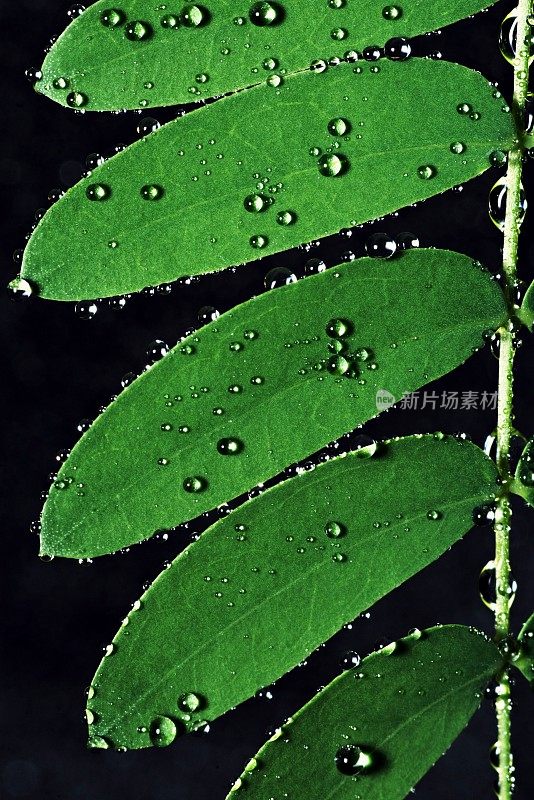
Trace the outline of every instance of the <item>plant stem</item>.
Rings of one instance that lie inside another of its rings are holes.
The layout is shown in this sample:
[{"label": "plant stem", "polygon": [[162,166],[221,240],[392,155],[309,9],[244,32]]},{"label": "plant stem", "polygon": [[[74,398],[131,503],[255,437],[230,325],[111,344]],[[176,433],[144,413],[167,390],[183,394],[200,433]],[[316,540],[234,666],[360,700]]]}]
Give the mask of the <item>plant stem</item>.
[{"label": "plant stem", "polygon": [[[514,78],[512,111],[518,134],[516,143],[509,153],[507,176],[507,199],[504,229],[503,264],[506,296],[511,310],[517,277],[520,226],[521,222],[520,201],[522,166],[525,146],[523,132],[528,83],[531,29],[527,20],[532,11],[532,0],[519,0],[517,8],[517,33],[516,56],[514,60]],[[515,352],[514,337],[509,325],[500,329],[497,441],[497,467],[506,487],[511,478],[511,445],[513,433],[513,368]],[[495,638],[498,643],[510,635],[510,534],[512,513],[509,496],[506,491],[498,501],[495,520],[495,572],[496,592],[495,615]],[[498,730],[497,749],[499,760],[499,800],[510,800],[513,790],[513,764],[511,746],[511,707],[509,674],[507,669],[503,674],[496,691],[497,697],[495,704]]]}]

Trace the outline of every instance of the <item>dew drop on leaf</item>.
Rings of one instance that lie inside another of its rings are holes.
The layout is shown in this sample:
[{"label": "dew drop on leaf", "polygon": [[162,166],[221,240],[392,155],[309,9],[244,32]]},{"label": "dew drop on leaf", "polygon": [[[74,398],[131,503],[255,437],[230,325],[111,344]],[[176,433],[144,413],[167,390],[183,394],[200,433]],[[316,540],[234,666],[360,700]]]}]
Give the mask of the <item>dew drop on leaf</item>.
[{"label": "dew drop on leaf", "polygon": [[344,775],[351,776],[360,774],[370,769],[373,765],[373,758],[371,752],[355,744],[348,744],[343,746],[336,752],[334,760],[337,770]]},{"label": "dew drop on leaf", "polygon": [[397,5],[388,5],[383,8],[382,13],[383,18],[387,20],[396,20],[401,18],[403,12],[401,6]]},{"label": "dew drop on leaf", "polygon": [[167,716],[158,716],[150,723],[149,733],[150,739],[153,745],[159,747],[165,747],[171,744],[176,738],[177,734],[177,730],[175,722]]},{"label": "dew drop on leaf", "polygon": [[437,168],[432,165],[428,164],[426,165],[422,165],[417,168],[417,173],[420,178],[424,180],[429,180],[433,178],[437,175]]},{"label": "dew drop on leaf", "polygon": [[151,25],[147,22],[138,20],[129,22],[125,27],[125,35],[130,41],[139,42],[148,40],[152,35],[153,31]]},{"label": "dew drop on leaf", "polygon": [[67,105],[73,108],[81,108],[88,104],[88,96],[81,92],[75,91],[68,94],[66,98]]},{"label": "dew drop on leaf", "polygon": [[335,521],[330,521],[326,523],[324,531],[329,538],[335,538],[335,539],[344,537],[346,535],[347,531],[346,527],[342,523]]},{"label": "dew drop on leaf", "polygon": [[115,28],[123,24],[126,20],[126,16],[123,11],[116,8],[110,8],[102,11],[100,15],[100,20],[102,24],[106,27],[111,28]]},{"label": "dew drop on leaf", "polygon": [[193,713],[197,711],[202,707],[203,703],[201,697],[195,693],[191,692],[188,692],[182,695],[181,695],[178,701],[178,706],[181,711],[186,712]]},{"label": "dew drop on leaf", "polygon": [[283,21],[284,13],[283,7],[279,4],[274,2],[256,2],[251,6],[249,13],[249,20],[255,25],[262,27],[277,25]]},{"label": "dew drop on leaf", "polygon": [[265,288],[269,290],[294,283],[298,280],[296,276],[290,269],[283,267],[275,267],[266,274],[264,281]]},{"label": "dew drop on leaf", "polygon": [[340,153],[323,154],[318,161],[319,172],[326,177],[337,177],[345,174],[348,170],[350,165],[347,157]]},{"label": "dew drop on leaf", "polygon": [[285,226],[289,226],[294,224],[297,220],[297,216],[295,212],[287,210],[279,212],[276,216],[276,220],[279,225]]},{"label": "dew drop on leaf", "polygon": [[410,58],[412,50],[411,45],[408,39],[400,37],[396,37],[387,41],[384,47],[384,53],[387,58],[392,61],[404,61]]},{"label": "dew drop on leaf", "polygon": [[201,476],[192,476],[186,478],[183,483],[183,487],[186,492],[190,493],[195,494],[199,493],[203,491],[207,488],[208,484],[207,480]]},{"label": "dew drop on leaf", "polygon": [[234,437],[227,437],[219,440],[217,444],[217,449],[220,454],[226,456],[239,454],[244,448],[243,442],[239,439]]},{"label": "dew drop on leaf", "polygon": [[339,117],[331,120],[328,124],[327,128],[329,133],[333,136],[343,136],[349,134],[351,129],[351,125],[349,121],[344,118]]},{"label": "dew drop on leaf", "polygon": [[266,211],[270,204],[270,199],[261,194],[251,194],[246,197],[244,201],[244,206],[247,211],[251,213],[258,213]]},{"label": "dew drop on leaf", "polygon": [[86,188],[86,195],[89,200],[97,202],[107,200],[111,195],[111,191],[110,187],[104,184],[92,184]]},{"label": "dew drop on leaf", "polygon": [[375,258],[387,259],[393,257],[397,250],[397,243],[392,237],[385,233],[378,232],[371,235],[365,244],[365,248],[368,256]]},{"label": "dew drop on leaf", "polygon": [[155,201],[159,200],[163,197],[164,191],[162,187],[158,185],[152,184],[147,184],[142,187],[140,191],[141,196],[148,201]]},{"label": "dew drop on leaf", "polygon": [[17,277],[8,284],[8,288],[10,292],[11,298],[15,301],[28,300],[33,294],[33,289],[31,283],[21,277]]}]

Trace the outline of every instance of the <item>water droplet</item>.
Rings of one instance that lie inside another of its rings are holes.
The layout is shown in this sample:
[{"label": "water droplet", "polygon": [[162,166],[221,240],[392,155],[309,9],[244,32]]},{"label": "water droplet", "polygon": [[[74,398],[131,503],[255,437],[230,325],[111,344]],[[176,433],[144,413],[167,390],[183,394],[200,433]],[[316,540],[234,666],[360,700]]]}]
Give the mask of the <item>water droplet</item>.
[{"label": "water droplet", "polygon": [[411,45],[408,39],[400,37],[396,37],[387,41],[384,47],[384,54],[389,60],[396,61],[404,61],[410,58],[412,50]]},{"label": "water droplet", "polygon": [[247,211],[251,213],[258,213],[266,211],[269,206],[271,202],[269,198],[261,194],[251,194],[246,197],[244,201],[244,206]]},{"label": "water droplet", "polygon": [[269,290],[294,283],[297,281],[296,275],[287,268],[283,267],[277,267],[270,270],[265,276],[264,281],[265,288]]},{"label": "water droplet", "polygon": [[436,510],[431,510],[427,512],[427,519],[432,521],[436,521],[441,520],[443,516],[442,513]]},{"label": "water droplet", "polygon": [[162,198],[164,194],[164,190],[160,185],[148,184],[150,185],[145,185],[141,188],[140,193],[143,198],[148,201],[156,201]]},{"label": "water droplet", "polygon": [[418,248],[420,245],[420,241],[418,236],[410,232],[402,232],[396,236],[395,240],[397,245],[398,250],[405,250]]},{"label": "water droplet", "polygon": [[428,180],[434,178],[437,174],[437,169],[435,166],[427,164],[427,165],[418,166],[417,173],[420,178],[424,180]]},{"label": "water droplet", "polygon": [[252,6],[249,12],[249,19],[253,24],[261,27],[277,25],[283,21],[284,13],[283,9],[278,3],[270,2],[255,2]]},{"label": "water droplet", "polygon": [[335,28],[331,31],[331,38],[337,41],[341,41],[347,38],[349,34],[348,30],[344,28],[339,27]]},{"label": "water droplet", "polygon": [[268,246],[269,240],[267,236],[260,234],[251,237],[250,242],[251,246],[255,249],[263,249]]},{"label": "water droplet", "polygon": [[[494,224],[502,231],[504,231],[506,217],[507,197],[508,194],[506,177],[503,176],[495,183],[490,192],[489,197],[489,215]],[[521,186],[519,202],[519,224],[522,224],[525,217],[528,205],[525,193],[523,186]]]},{"label": "water droplet", "polygon": [[208,24],[210,17],[208,10],[204,6],[193,4],[189,5],[185,6],[180,15],[180,19],[183,25],[187,27],[194,28]]},{"label": "water droplet", "polygon": [[168,344],[161,340],[157,339],[150,343],[147,349],[147,357],[151,363],[155,363],[169,352],[169,348]]},{"label": "water droplet", "polygon": [[351,123],[347,119],[339,117],[331,120],[328,124],[327,128],[329,133],[333,136],[340,136],[349,135],[351,128]]},{"label": "water droplet", "polygon": [[466,145],[459,141],[457,141],[450,144],[450,151],[455,154],[461,154],[465,152],[466,150]]},{"label": "water droplet", "polygon": [[65,90],[70,84],[69,80],[63,77],[59,77],[53,80],[53,87],[56,89],[61,90]]},{"label": "water droplet", "polygon": [[493,523],[495,519],[495,506],[492,504],[485,504],[475,508],[473,511],[473,523],[477,526],[485,526]]},{"label": "water droplet", "polygon": [[151,37],[153,32],[151,26],[148,22],[140,21],[130,21],[125,27],[125,37],[132,41],[146,41]]},{"label": "water droplet", "polygon": [[182,712],[186,712],[193,713],[201,709],[203,705],[203,699],[199,695],[192,692],[189,692],[182,695],[181,696],[178,701],[178,706]]},{"label": "water droplet", "polygon": [[338,339],[346,337],[352,333],[353,329],[352,323],[348,320],[340,318],[335,318],[328,322],[325,328],[326,333],[330,338]]},{"label": "water droplet", "polygon": [[279,212],[276,216],[276,220],[278,224],[284,226],[288,226],[292,225],[296,222],[297,216],[295,212],[287,210]]},{"label": "water droplet", "polygon": [[159,747],[164,747],[170,745],[175,739],[177,735],[177,730],[175,722],[167,716],[158,716],[150,723],[149,733],[150,739],[153,745]]},{"label": "water droplet", "polygon": [[366,61],[373,62],[377,61],[381,58],[382,54],[381,49],[377,46],[367,46],[362,52],[363,57]]},{"label": "water droplet", "polygon": [[108,199],[111,195],[111,191],[110,187],[104,184],[93,184],[88,186],[86,190],[86,195],[89,200],[94,201],[103,201]]},{"label": "water droplet", "polygon": [[83,320],[88,320],[93,319],[96,315],[98,311],[98,304],[94,301],[81,301],[75,305],[75,312],[78,317]]},{"label": "water droplet", "polygon": [[334,154],[324,154],[319,158],[318,163],[319,172],[326,177],[337,177],[343,175],[348,171],[350,164],[346,156],[339,153]]},{"label": "water droplet", "polygon": [[340,773],[348,776],[352,776],[360,774],[371,769],[374,760],[371,752],[355,744],[343,745],[336,753],[334,759],[336,767]]},{"label": "water droplet", "polygon": [[[517,49],[517,32],[518,24],[517,7],[504,18],[501,26],[499,36],[499,47],[502,55],[510,64],[514,65],[514,61],[516,57]],[[530,33],[529,36],[530,53],[529,64],[534,60],[534,52],[533,48],[534,40],[534,34]]]},{"label": "water droplet", "polygon": [[497,595],[507,598],[508,604],[510,607],[514,601],[517,588],[517,584],[511,575],[510,582],[506,585],[498,585],[496,578],[495,560],[489,560],[482,570],[479,577],[479,590],[480,596],[483,602],[490,610],[495,611],[497,607]]},{"label": "water droplet", "polygon": [[88,96],[81,92],[75,91],[67,94],[66,101],[67,105],[73,108],[81,108],[88,104]]},{"label": "water droplet", "polygon": [[324,530],[326,534],[329,538],[341,538],[345,536],[347,532],[346,527],[342,523],[334,521],[330,521],[326,523]]},{"label": "water droplet", "polygon": [[90,736],[87,743],[88,748],[93,749],[109,749],[112,745],[108,740],[103,737],[97,736]]},{"label": "water droplet", "polygon": [[347,557],[346,554],[340,553],[335,553],[332,557],[332,561],[335,563],[343,563],[347,561]]},{"label": "water droplet", "polygon": [[403,12],[401,7],[397,5],[388,5],[383,8],[382,13],[383,18],[387,20],[396,20],[401,18]]},{"label": "water droplet", "polygon": [[180,21],[178,17],[174,14],[167,14],[162,17],[160,21],[161,27],[167,29],[176,29],[180,26]]},{"label": "water droplet", "polygon": [[242,452],[244,446],[243,442],[239,439],[232,437],[227,437],[229,438],[224,438],[218,441],[217,445],[217,449],[220,454],[225,456],[232,455],[236,455]]},{"label": "water droplet", "polygon": [[16,301],[25,300],[29,299],[33,293],[32,285],[26,280],[20,277],[17,277],[8,284],[8,288],[11,294],[11,298]]},{"label": "water droplet", "polygon": [[186,492],[195,494],[203,491],[207,488],[208,484],[207,480],[201,476],[192,476],[185,479],[183,483],[183,487]]},{"label": "water droplet", "polygon": [[395,239],[394,239],[386,233],[378,232],[369,237],[365,245],[366,252],[371,257],[376,258],[387,259],[393,257],[397,250],[397,245]]},{"label": "water droplet", "polygon": [[201,324],[207,324],[219,318],[220,317],[220,313],[217,309],[212,306],[203,306],[198,313],[198,319]]},{"label": "water droplet", "polygon": [[361,656],[355,651],[351,650],[346,652],[343,656],[341,660],[341,666],[344,670],[348,670],[353,669],[358,666],[361,662]]},{"label": "water droplet", "polygon": [[115,8],[111,8],[102,11],[100,15],[100,20],[102,24],[106,27],[111,28],[115,28],[123,24],[126,20],[126,16],[123,11]]}]

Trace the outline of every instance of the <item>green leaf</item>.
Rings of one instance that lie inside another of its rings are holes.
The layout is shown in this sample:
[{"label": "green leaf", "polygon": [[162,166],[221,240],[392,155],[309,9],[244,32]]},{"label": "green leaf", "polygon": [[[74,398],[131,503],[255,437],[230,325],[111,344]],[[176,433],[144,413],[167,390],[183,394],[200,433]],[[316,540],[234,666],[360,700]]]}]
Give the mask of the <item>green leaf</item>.
[{"label": "green leaf", "polygon": [[[434,0],[431,4],[404,0],[401,15],[384,18],[385,0],[351,0],[339,9],[329,7],[327,0],[284,0],[275,8],[274,24],[262,26],[252,23],[249,14],[255,4],[251,1],[240,4],[224,0],[207,0],[204,14],[190,17],[191,22],[200,21],[199,25],[178,24],[183,3],[165,8],[149,0],[127,0],[120,3],[121,14],[102,18],[102,13],[110,8],[108,0],[103,0],[93,5],[69,27],[53,46],[42,67],[43,76],[36,86],[38,90],[61,104],[76,107],[76,94],[82,95],[81,106],[87,109],[112,110],[170,105],[211,97],[265,81],[270,76],[290,73],[308,68],[312,60],[344,56],[349,51],[360,50],[369,45],[382,45],[392,37],[409,37],[440,28],[492,5],[495,0]],[[144,37],[136,41],[127,25],[136,21],[145,23],[145,30],[137,29]],[[263,17],[252,15],[257,22]]]},{"label": "green leaf", "polygon": [[[495,148],[506,150],[512,143],[512,119],[502,111],[504,101],[480,74],[454,64],[417,59],[403,64],[382,62],[378,73],[366,62],[355,75],[349,64],[318,74],[306,73],[287,78],[279,89],[267,86],[251,89],[175,120],[93,171],[49,210],[35,231],[25,253],[22,275],[48,299],[73,300],[126,293],[181,277],[218,270],[307,242],[383,215],[462,183],[489,168],[489,155]],[[325,177],[323,157],[333,159],[332,168],[345,174]],[[332,121],[351,135],[333,136],[327,128]],[[475,117],[457,110],[464,103]]]},{"label": "green leaf", "polygon": [[[374,457],[363,458],[360,451],[333,460],[265,492],[215,524],[173,562],[141,599],[114,640],[112,657],[105,657],[94,680],[94,696],[88,705],[97,720],[90,728],[91,737],[101,737],[117,746],[136,748],[151,746],[151,723],[158,715],[170,718],[182,732],[217,717],[287,672],[341,627],[408,578],[440,556],[472,526],[472,508],[495,497],[497,473],[492,462],[473,444],[442,435],[413,437],[385,444]],[[181,712],[180,698],[190,693],[198,698],[198,708],[188,719]]]},{"label": "green leaf", "polygon": [[534,614],[524,623],[518,638],[520,648],[516,658],[514,658],[513,663],[523,674],[534,689]]},{"label": "green leaf", "polygon": [[515,479],[511,488],[514,493],[522,497],[529,505],[534,506],[534,437],[532,437],[525,446],[516,468]]},{"label": "green leaf", "polygon": [[[262,295],[230,311],[188,338],[127,388],[83,436],[66,461],[50,491],[42,519],[42,552],[79,558],[107,553],[149,537],[155,530],[173,527],[245,492],[371,418],[408,393],[457,367],[482,343],[482,331],[499,327],[507,316],[503,295],[489,274],[466,256],[439,250],[413,250],[389,262],[368,258],[340,266]],[[346,328],[344,337],[336,338],[339,326]]]},{"label": "green leaf", "polygon": [[[399,641],[392,654],[382,651],[368,656],[357,669],[343,673],[297,713],[258,753],[228,796],[233,799],[242,796],[251,799],[277,797],[282,790],[291,798],[350,800],[402,800],[455,740],[478,707],[486,685],[500,668],[502,659],[496,647],[481,634],[462,626],[453,625],[429,629],[420,636],[409,636]],[[336,757],[347,773],[356,765],[357,774],[345,774],[337,768]]]},{"label": "green leaf", "polygon": [[523,299],[522,305],[518,312],[518,316],[520,319],[529,329],[532,333],[534,322],[534,281],[529,287]]}]

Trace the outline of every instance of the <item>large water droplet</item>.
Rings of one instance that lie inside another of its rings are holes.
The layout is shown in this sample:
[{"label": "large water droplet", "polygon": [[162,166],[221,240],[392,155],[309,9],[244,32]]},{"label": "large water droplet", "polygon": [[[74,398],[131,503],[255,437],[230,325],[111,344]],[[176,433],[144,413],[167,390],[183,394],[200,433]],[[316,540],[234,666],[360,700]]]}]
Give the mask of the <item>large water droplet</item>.
[{"label": "large water droplet", "polygon": [[326,177],[337,177],[343,175],[348,171],[350,164],[346,156],[340,153],[332,154],[324,154],[319,158],[318,163],[319,172]]},{"label": "large water droplet", "polygon": [[[489,215],[494,224],[502,231],[504,231],[506,218],[507,198],[508,192],[506,178],[504,176],[495,183],[490,192],[489,197]],[[525,217],[528,205],[523,186],[521,186],[519,204],[519,224],[522,224]]]},{"label": "large water droplet", "polygon": [[150,739],[153,745],[159,747],[164,747],[170,745],[176,738],[177,734],[177,730],[175,722],[167,716],[158,716],[150,723],[149,733]]},{"label": "large water droplet", "polygon": [[387,20],[396,20],[401,18],[403,12],[401,6],[397,5],[388,5],[383,8],[382,12],[382,16]]},{"label": "large water droplet", "polygon": [[384,47],[384,54],[389,60],[396,61],[404,61],[410,58],[412,50],[411,45],[408,39],[400,37],[396,37],[387,41]]},{"label": "large water droplet", "polygon": [[497,607],[497,595],[507,598],[508,604],[510,607],[514,601],[517,588],[517,584],[511,575],[510,582],[506,585],[501,585],[497,582],[496,577],[495,561],[490,559],[481,571],[479,579],[479,590],[480,596],[483,602],[490,610],[495,611]]},{"label": "large water droplet", "polygon": [[327,128],[329,133],[333,136],[344,136],[349,134],[351,129],[351,125],[349,121],[344,118],[339,117],[331,120],[328,124]]},{"label": "large water droplet", "polygon": [[351,776],[360,774],[371,769],[373,765],[373,757],[371,752],[367,749],[355,744],[348,744],[343,746],[336,752],[334,760],[337,770],[344,775]]},{"label": "large water droplet", "polygon": [[261,194],[257,193],[246,196],[244,202],[244,206],[247,211],[251,213],[258,213],[263,212],[267,210],[271,202],[269,198]]},{"label": "large water droplet", "polygon": [[347,532],[346,527],[342,523],[335,521],[330,521],[326,523],[324,531],[329,538],[341,538],[345,536]]},{"label": "large water droplet", "polygon": [[325,329],[327,335],[332,338],[339,339],[346,337],[353,331],[353,324],[348,320],[340,318],[335,318],[328,322]]},{"label": "large water droplet", "polygon": [[123,24],[126,20],[126,16],[123,11],[116,8],[110,8],[102,11],[100,15],[100,20],[103,26],[111,28],[115,28]]},{"label": "large water droplet", "polygon": [[199,27],[208,23],[210,18],[208,10],[203,6],[194,4],[190,4],[185,6],[180,15],[180,20],[184,26],[194,28]]},{"label": "large water droplet", "polygon": [[153,32],[150,23],[138,20],[129,22],[125,27],[125,36],[131,41],[139,42],[148,40],[152,35]]},{"label": "large water droplet", "polygon": [[249,12],[249,20],[255,25],[263,27],[276,25],[283,21],[284,13],[282,6],[274,2],[255,2],[252,6]]},{"label": "large water droplet", "polygon": [[[517,8],[509,13],[504,19],[501,26],[499,36],[499,45],[501,53],[508,62],[513,65],[517,52],[517,31],[518,25]],[[534,33],[529,33],[530,43],[530,52],[529,65],[534,59],[534,51],[533,47],[534,39]]]},{"label": "large water droplet", "polygon": [[181,695],[178,701],[178,706],[181,711],[188,713],[193,713],[201,709],[203,705],[203,699],[197,694],[192,692],[188,692],[182,695]]},{"label": "large water droplet", "polygon": [[20,277],[17,277],[8,284],[8,288],[11,294],[13,300],[17,301],[29,299],[33,293],[33,287],[28,281]]},{"label": "large water droplet", "polygon": [[97,202],[107,200],[111,195],[111,191],[110,187],[104,184],[92,184],[87,187],[86,191],[86,195],[89,200]]},{"label": "large water droplet", "polygon": [[296,275],[287,268],[283,267],[277,267],[270,270],[266,275],[264,281],[265,288],[269,290],[293,283],[297,281]]},{"label": "large water droplet", "polygon": [[75,91],[67,94],[66,101],[67,105],[73,108],[81,108],[88,104],[88,96],[81,92]]},{"label": "large water droplet", "polygon": [[386,259],[393,257],[397,250],[397,244],[395,240],[386,233],[378,232],[370,236],[365,245],[366,252],[370,257]]}]

